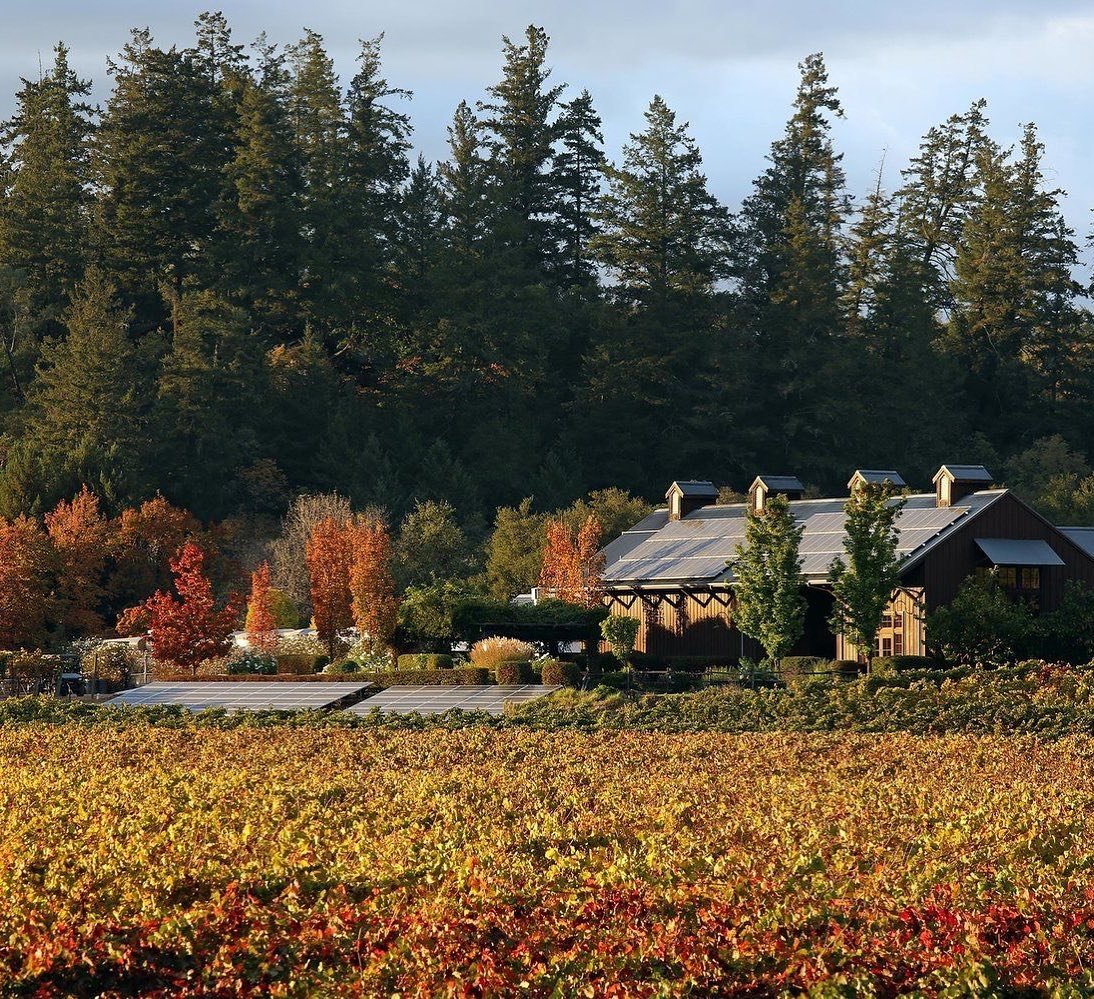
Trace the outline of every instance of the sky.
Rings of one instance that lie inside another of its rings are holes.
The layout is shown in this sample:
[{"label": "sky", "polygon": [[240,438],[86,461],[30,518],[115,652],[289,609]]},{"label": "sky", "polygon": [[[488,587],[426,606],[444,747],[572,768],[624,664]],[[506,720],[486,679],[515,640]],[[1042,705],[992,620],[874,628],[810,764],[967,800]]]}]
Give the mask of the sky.
[{"label": "sky", "polygon": [[[344,83],[352,76],[358,39],[384,33],[385,72],[391,84],[411,90],[416,147],[431,161],[445,156],[445,128],[458,101],[478,99],[499,76],[501,35],[517,38],[529,22],[543,26],[551,36],[552,80],[568,84],[570,95],[589,88],[603,120],[608,155],[615,158],[654,94],[661,94],[698,140],[712,191],[734,209],[764,166],[764,156],[787,120],[802,56],[822,50],[847,115],[834,127],[834,140],[844,155],[850,189],[862,200],[883,162],[883,184],[891,190],[926,129],[985,96],[995,139],[1008,144],[1016,141],[1025,122],[1036,121],[1047,149],[1048,182],[1069,192],[1064,211],[1082,240],[1094,224],[1094,129],[1090,128],[1094,78],[1094,0],[828,0],[593,0],[556,2],[520,0],[314,0],[290,3],[273,0],[220,0],[238,41],[249,42],[264,30],[272,41],[292,42],[308,27],[322,34]],[[4,30],[0,36],[0,116],[9,116],[20,77],[35,77],[59,39],[71,46],[73,67],[94,81],[97,101],[110,94],[106,60],[120,50],[133,26],[149,26],[159,45],[190,45],[193,19],[206,7],[169,0],[2,0]]]}]

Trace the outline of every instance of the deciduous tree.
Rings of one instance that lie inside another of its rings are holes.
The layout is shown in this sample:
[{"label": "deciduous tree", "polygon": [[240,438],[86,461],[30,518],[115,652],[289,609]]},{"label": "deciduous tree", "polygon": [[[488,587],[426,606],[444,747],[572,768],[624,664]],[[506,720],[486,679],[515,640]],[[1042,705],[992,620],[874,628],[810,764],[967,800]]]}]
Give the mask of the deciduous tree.
[{"label": "deciduous tree", "polygon": [[320,639],[327,644],[330,657],[334,659],[338,634],[353,622],[352,605],[351,577],[354,561],[353,528],[347,521],[333,517],[327,517],[314,524],[305,546],[305,558],[309,579],[313,621]]},{"label": "deciduous tree", "polygon": [[251,575],[251,588],[247,606],[247,613],[245,625],[248,642],[250,647],[263,654],[272,654],[276,649],[278,642],[275,619],[272,606],[270,579],[270,568],[268,562],[263,562]]},{"label": "deciduous tree", "polygon": [[56,556],[58,612],[63,632],[70,637],[92,635],[102,632],[104,623],[101,611],[104,595],[104,571],[114,548],[114,536],[111,523],[101,514],[98,497],[85,486],[71,502],[62,500],[45,518],[46,531]]},{"label": "deciduous tree", "polygon": [[52,567],[48,539],[36,519],[21,515],[13,520],[0,519],[0,648],[7,649],[32,647],[43,643],[51,604],[49,584]]},{"label": "deciduous tree", "polygon": [[384,649],[390,644],[398,619],[399,602],[392,573],[392,547],[389,532],[382,520],[369,518],[352,526],[353,560],[350,575],[353,620],[360,635],[367,636],[375,649]]}]

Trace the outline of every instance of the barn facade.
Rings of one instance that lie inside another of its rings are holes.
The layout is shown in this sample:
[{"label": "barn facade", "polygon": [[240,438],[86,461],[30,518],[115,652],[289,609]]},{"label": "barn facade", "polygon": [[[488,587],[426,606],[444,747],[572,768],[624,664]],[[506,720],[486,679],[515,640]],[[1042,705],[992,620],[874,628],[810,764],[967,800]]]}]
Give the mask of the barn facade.
[{"label": "barn facade", "polygon": [[[786,495],[795,518],[804,528],[801,547],[803,592],[807,607],[805,633],[793,654],[855,659],[863,652],[827,627],[833,603],[828,574],[834,558],[843,553],[845,498],[805,499],[801,482],[791,475],[760,476],[752,483],[746,503],[717,504],[717,491],[710,482],[676,481],[666,493],[667,504],[611,542],[605,549],[605,600],[611,612],[641,621],[636,650],[659,657],[704,657],[715,663],[762,657],[762,649],[734,626],[732,562],[744,541],[747,509],[760,509],[772,494]],[[1007,590],[1045,611],[1058,607],[1067,581],[1076,579],[1094,588],[1094,547],[1080,531],[1053,526],[1007,489],[995,488],[990,474],[983,466],[945,465],[934,475],[934,492],[909,493],[897,520],[899,552],[903,559],[900,583],[883,618],[875,655],[927,655],[926,615],[951,601],[968,576],[992,569]],[[905,484],[894,470],[857,470],[847,485],[851,491],[866,482],[889,481],[898,488]]]}]

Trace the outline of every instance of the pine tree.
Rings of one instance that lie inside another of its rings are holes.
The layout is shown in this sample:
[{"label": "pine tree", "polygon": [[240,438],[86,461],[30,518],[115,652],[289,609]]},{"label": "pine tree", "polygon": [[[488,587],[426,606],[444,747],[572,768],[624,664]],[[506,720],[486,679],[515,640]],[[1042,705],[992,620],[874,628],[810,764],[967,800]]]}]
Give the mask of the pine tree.
[{"label": "pine tree", "polygon": [[687,295],[709,291],[721,271],[728,215],[707,189],[705,176],[701,172],[701,155],[685,124],[677,124],[675,115],[659,96],[654,97],[645,115],[646,129],[633,135],[624,149],[623,164],[604,169],[610,185],[598,216],[604,228],[593,244],[602,263],[612,270],[618,282],[618,292],[627,299],[651,303],[673,294]]},{"label": "pine tree", "polygon": [[209,292],[190,292],[178,299],[173,311],[174,336],[160,373],[158,411],[161,481],[170,487],[172,494],[201,516],[217,516],[229,509],[236,475],[259,456],[260,440],[259,430],[264,424],[262,406],[268,398],[262,345],[248,327],[246,315]]},{"label": "pine tree", "polygon": [[30,395],[28,415],[22,446],[39,456],[44,475],[37,485],[49,503],[72,493],[82,483],[92,483],[111,499],[121,503],[141,494],[153,470],[147,464],[154,342],[135,345],[128,336],[131,314],[117,305],[114,289],[102,272],[92,267],[75,292],[73,303],[64,318],[67,337],[47,342]]},{"label": "pine tree", "polygon": [[197,59],[193,51],[164,50],[155,46],[147,29],[135,30],[117,62],[108,63],[115,84],[95,139],[93,165],[97,189],[97,228],[106,266],[126,302],[134,304],[137,328],[148,328],[165,320],[163,293],[177,297],[191,276],[208,283],[210,251],[217,224],[216,207],[221,199],[224,174],[232,155],[232,134],[217,82],[209,78],[207,61]]},{"label": "pine tree", "polygon": [[461,259],[481,252],[481,243],[491,219],[488,202],[488,179],[482,125],[466,101],[461,101],[448,128],[449,160],[439,165],[438,172],[446,221],[447,240],[453,252]]},{"label": "pine tree", "polygon": [[90,82],[79,78],[69,67],[67,46],[58,43],[52,70],[36,81],[25,80],[16,98],[16,112],[0,134],[0,141],[11,149],[4,194],[0,199],[0,263],[20,273],[23,281],[16,298],[23,323],[33,331],[35,339],[60,332],[59,318],[75,288],[86,264],[88,243],[89,179],[89,143],[93,128],[93,110],[84,100],[90,92]]},{"label": "pine tree", "polygon": [[595,284],[596,274],[590,245],[600,230],[596,218],[598,212],[604,163],[603,140],[600,118],[593,107],[592,98],[586,89],[578,97],[562,106],[558,123],[559,147],[553,157],[552,172],[558,191],[559,272],[565,285],[584,286]]},{"label": "pine tree", "polygon": [[499,248],[515,251],[514,265],[536,271],[553,266],[556,251],[555,218],[558,208],[558,193],[550,167],[559,130],[557,118],[558,102],[565,85],[548,86],[551,70],[545,62],[550,38],[540,26],[528,25],[522,44],[503,36],[503,73],[501,81],[488,89],[490,100],[478,104],[479,111],[485,115],[483,123],[489,151],[493,196],[498,208],[493,231]]},{"label": "pine tree", "polygon": [[443,205],[440,189],[432,168],[420,154],[402,196],[397,246],[397,261],[404,297],[419,306],[428,298],[431,273],[436,264],[440,246],[440,232],[443,216]]},{"label": "pine tree", "polygon": [[288,77],[283,56],[263,41],[259,43],[261,61],[257,78],[240,77],[238,107],[235,121],[234,154],[225,171],[226,187],[219,211],[220,232],[216,243],[217,287],[230,300],[242,306],[255,317],[268,340],[283,340],[294,336],[301,262],[301,222],[297,208],[302,185],[299,157],[290,126],[288,99]]}]

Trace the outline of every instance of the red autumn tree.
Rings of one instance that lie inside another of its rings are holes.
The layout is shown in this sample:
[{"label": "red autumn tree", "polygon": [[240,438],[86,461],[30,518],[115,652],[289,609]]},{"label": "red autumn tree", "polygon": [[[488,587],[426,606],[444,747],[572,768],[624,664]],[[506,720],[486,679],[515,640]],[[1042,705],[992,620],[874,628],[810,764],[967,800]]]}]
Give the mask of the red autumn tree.
[{"label": "red autumn tree", "polygon": [[85,485],[71,502],[60,501],[52,512],[45,515],[46,530],[57,558],[59,612],[65,633],[71,635],[85,635],[101,633],[105,627],[100,611],[104,595],[103,578],[108,559],[112,552],[114,534],[110,523],[100,512],[99,500]]},{"label": "red autumn tree", "polygon": [[44,639],[50,606],[50,592],[51,552],[47,537],[36,520],[21,515],[12,522],[0,517],[0,649],[26,648],[40,644]]},{"label": "red autumn tree", "polygon": [[390,643],[396,627],[399,605],[392,569],[392,545],[389,533],[382,521],[372,519],[353,526],[353,562],[350,582],[353,618],[359,633],[368,637],[375,647],[387,647]]},{"label": "red autumn tree", "polygon": [[599,552],[600,526],[595,516],[589,515],[575,534],[562,519],[550,520],[546,527],[546,540],[539,584],[551,597],[587,607],[599,606],[603,595],[602,575],[604,566],[604,556]]},{"label": "red autumn tree", "polygon": [[305,553],[313,610],[314,625],[320,638],[327,643],[330,658],[334,659],[336,638],[339,631],[350,626],[352,621],[350,579],[353,562],[353,526],[335,517],[327,517],[315,525],[306,544]]},{"label": "red autumn tree", "polygon": [[189,511],[173,506],[160,494],[138,507],[124,510],[116,522],[116,569],[112,575],[110,586],[112,601],[121,606],[141,602],[157,590],[165,589],[171,583],[170,564],[186,541],[199,535],[202,526]]},{"label": "red autumn tree", "polygon": [[196,677],[198,666],[206,660],[226,653],[231,647],[231,635],[238,617],[241,603],[239,594],[232,594],[223,607],[217,608],[210,580],[204,573],[205,553],[195,542],[186,542],[170,564],[174,579],[175,595],[158,591],[144,603],[149,629],[149,640],[155,660],[188,670]]},{"label": "red autumn tree", "polygon": [[264,561],[251,575],[251,586],[246,619],[246,631],[248,642],[251,648],[266,655],[272,655],[276,650],[278,639],[272,605],[270,587],[270,565]]}]

